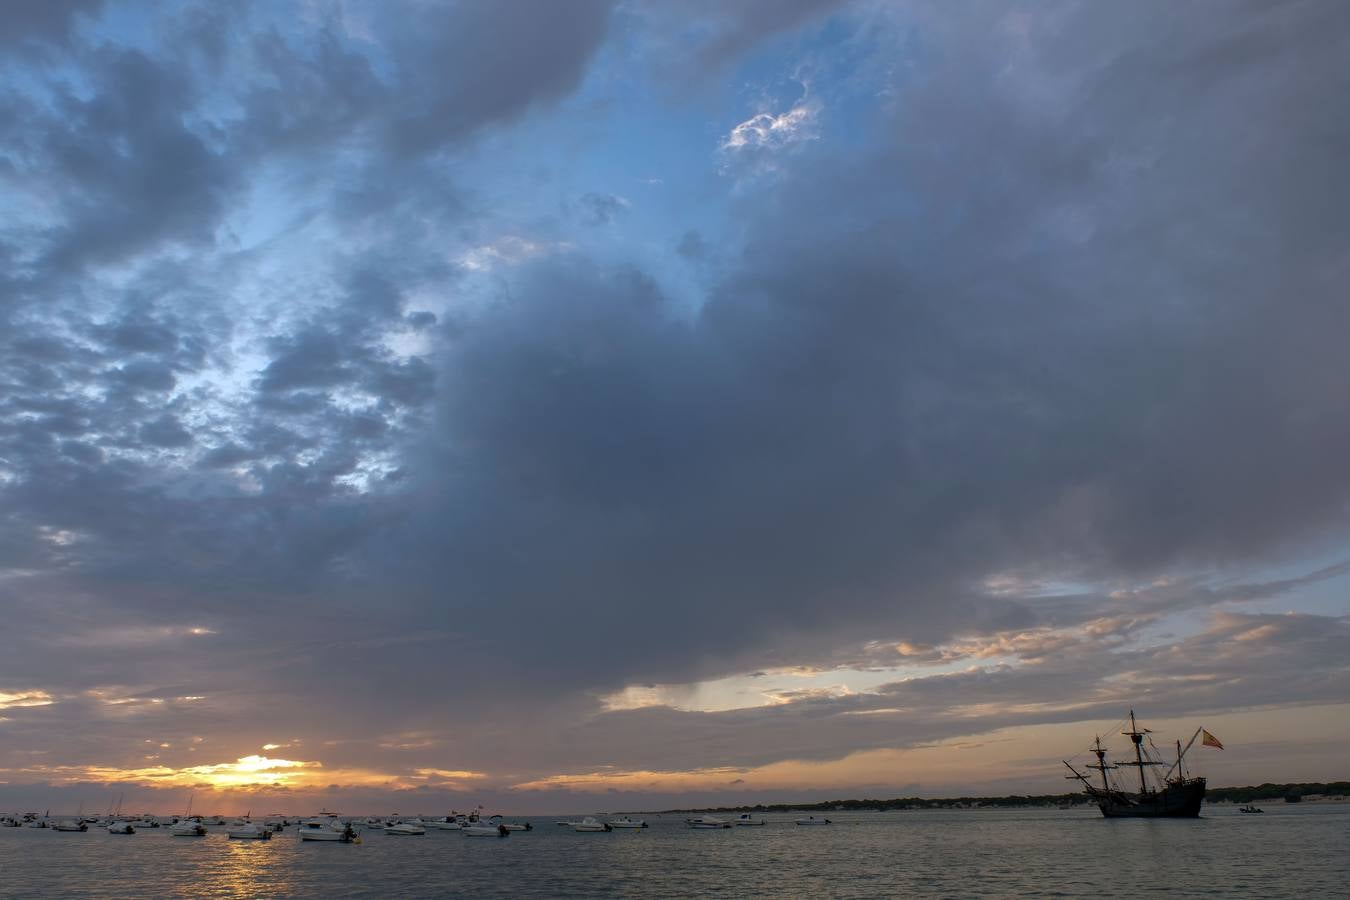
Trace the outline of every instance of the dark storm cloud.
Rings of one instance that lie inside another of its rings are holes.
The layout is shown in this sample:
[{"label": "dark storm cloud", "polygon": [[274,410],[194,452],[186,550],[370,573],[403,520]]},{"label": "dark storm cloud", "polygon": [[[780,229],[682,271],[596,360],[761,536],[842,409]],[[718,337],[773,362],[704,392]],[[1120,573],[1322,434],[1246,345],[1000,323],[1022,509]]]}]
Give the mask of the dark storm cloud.
[{"label": "dark storm cloud", "polygon": [[624,198],[610,194],[587,193],[580,198],[580,204],[584,212],[584,218],[588,225],[607,225],[630,208],[630,203]]},{"label": "dark storm cloud", "polygon": [[611,4],[594,0],[563,4],[539,4],[523,0],[487,4],[449,4],[427,10],[395,37],[395,60],[408,91],[397,100],[390,133],[393,145],[399,153],[421,154],[462,139],[484,125],[518,116],[532,105],[560,97],[575,87],[582,77],[586,63],[605,35]]},{"label": "dark storm cloud", "polygon": [[97,93],[89,98],[55,87],[51,107],[30,106],[14,112],[23,117],[23,130],[39,137],[26,149],[26,168],[59,190],[67,221],[39,238],[46,247],[43,263],[55,271],[114,259],[150,248],[160,240],[199,243],[211,240],[211,227],[223,210],[224,194],[239,176],[225,157],[184,123],[196,98],[189,79],[179,69],[134,50],[105,49],[93,52]]},{"label": "dark storm cloud", "polygon": [[702,261],[707,255],[709,250],[707,243],[699,232],[695,230],[689,230],[682,235],[676,246],[676,252],[683,258],[692,262]]},{"label": "dark storm cloud", "polygon": [[44,0],[44,2],[24,3],[19,2],[3,4],[0,8],[0,44],[22,45],[28,42],[59,43],[68,38],[80,16],[96,14],[103,5],[103,0]]},{"label": "dark storm cloud", "polygon": [[679,34],[683,41],[669,45],[670,62],[701,77],[717,71],[754,46],[779,33],[786,32],[850,5],[855,0],[740,0],[731,4],[712,0],[692,0],[677,7],[657,2],[641,2],[634,7],[639,13],[652,19],[654,32],[663,36],[671,32]]},{"label": "dark storm cloud", "polygon": [[[1268,16],[1289,18],[1281,35],[1326,25],[1323,8],[1253,12],[1212,36],[1188,10],[1170,13],[1170,24],[1068,17],[1051,37],[998,17],[936,33],[950,53],[923,82],[902,90],[875,146],[832,168],[825,148],[797,159],[774,192],[744,195],[748,248],[691,323],[643,276],[577,261],[543,264],[515,280],[510,294],[467,325],[446,359],[438,438],[418,460],[420,524],[382,548],[413,597],[422,571],[426,613],[501,642],[581,683],[687,678],[777,661],[777,650],[892,634],[930,641],[959,629],[992,630],[1036,621],[1027,603],[986,593],[981,580],[1005,570],[1133,581],[1178,567],[1252,559],[1344,523],[1350,444],[1341,398],[1350,374],[1333,344],[1349,323],[1334,286],[1347,226],[1310,195],[1335,183],[1342,137],[1329,130],[1316,97],[1347,87],[1334,41],[1311,42],[1315,52],[1286,56],[1287,37],[1264,35]],[[1220,74],[1183,75],[1227,41],[1249,48]],[[1284,138],[1234,127],[1254,116],[1280,121]]]}]

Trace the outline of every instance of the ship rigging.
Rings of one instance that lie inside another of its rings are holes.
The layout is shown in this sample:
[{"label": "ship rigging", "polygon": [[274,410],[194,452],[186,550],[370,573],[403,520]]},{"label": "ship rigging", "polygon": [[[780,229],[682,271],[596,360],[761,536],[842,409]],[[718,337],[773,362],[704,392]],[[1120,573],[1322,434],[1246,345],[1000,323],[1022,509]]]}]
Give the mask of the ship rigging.
[{"label": "ship rigging", "polygon": [[[1082,772],[1067,760],[1063,761],[1072,774],[1065,777],[1082,783],[1088,796],[1107,818],[1140,817],[1198,818],[1206,787],[1206,778],[1187,775],[1186,755],[1199,737],[1204,734],[1203,745],[1222,748],[1222,744],[1201,727],[1197,729],[1185,746],[1177,739],[1175,760],[1169,765],[1152,739],[1152,730],[1139,727],[1132,709],[1129,715],[1129,728],[1120,732],[1131,739],[1135,758],[1108,762],[1108,750],[1097,735],[1090,750],[1096,761],[1082,767],[1096,772],[1100,780]],[[1127,768],[1137,769],[1138,791],[1126,786],[1112,773]]]}]

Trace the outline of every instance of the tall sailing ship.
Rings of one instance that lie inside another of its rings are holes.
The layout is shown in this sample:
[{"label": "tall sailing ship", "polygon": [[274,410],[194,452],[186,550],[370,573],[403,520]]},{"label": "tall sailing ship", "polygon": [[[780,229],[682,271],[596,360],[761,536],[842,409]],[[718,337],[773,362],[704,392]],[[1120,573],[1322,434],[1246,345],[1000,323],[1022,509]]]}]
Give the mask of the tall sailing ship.
[{"label": "tall sailing ship", "polygon": [[[1166,761],[1150,736],[1153,732],[1137,725],[1133,710],[1130,710],[1129,729],[1121,732],[1133,743],[1134,759],[1107,762],[1108,750],[1097,736],[1091,751],[1097,761],[1084,767],[1097,772],[1100,780],[1081,772],[1066,760],[1065,764],[1073,774],[1065,777],[1082,782],[1089,798],[1096,803],[1105,817],[1145,817],[1198,818],[1206,788],[1206,778],[1187,776],[1184,759],[1197,738],[1204,734],[1204,745],[1222,748],[1222,744],[1202,728],[1198,728],[1184,748],[1177,740],[1175,761]],[[1113,773],[1132,767],[1138,772],[1138,791],[1134,791],[1132,782],[1128,787]]]}]

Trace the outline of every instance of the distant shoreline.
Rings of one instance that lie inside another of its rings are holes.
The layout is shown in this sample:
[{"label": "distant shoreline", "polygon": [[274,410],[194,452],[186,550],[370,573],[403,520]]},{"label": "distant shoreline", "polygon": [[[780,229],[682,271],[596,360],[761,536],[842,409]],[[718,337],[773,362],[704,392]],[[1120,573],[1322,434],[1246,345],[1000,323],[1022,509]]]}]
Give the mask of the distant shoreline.
[{"label": "distant shoreline", "polygon": [[[1063,805],[1091,807],[1093,803],[1081,792],[1044,795],[1011,795],[991,797],[976,797],[864,799],[831,800],[814,803],[789,803],[685,808],[651,811],[656,814],[677,814],[701,812],[725,813],[747,811],[763,812],[870,811],[949,809],[1058,807]],[[1266,783],[1256,786],[1212,788],[1206,792],[1206,803],[1215,804],[1267,801],[1312,802],[1345,802],[1350,796],[1350,780],[1327,783]]]}]

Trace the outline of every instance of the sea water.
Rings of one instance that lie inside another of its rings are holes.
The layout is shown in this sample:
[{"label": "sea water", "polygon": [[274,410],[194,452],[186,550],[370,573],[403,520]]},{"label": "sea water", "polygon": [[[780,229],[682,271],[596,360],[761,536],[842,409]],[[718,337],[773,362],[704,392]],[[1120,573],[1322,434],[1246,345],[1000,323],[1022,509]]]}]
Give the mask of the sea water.
[{"label": "sea water", "polygon": [[791,815],[769,815],[767,826],[714,830],[687,830],[680,815],[648,816],[649,829],[583,835],[553,824],[557,817],[533,819],[534,830],[497,838],[467,838],[457,832],[428,830],[426,836],[398,837],[368,831],[360,844],[301,842],[293,827],[267,841],[231,841],[220,828],[203,838],[172,837],[162,827],[123,837],[92,826],[87,834],[0,827],[0,897],[435,897],[455,895],[534,897],[1045,897],[1211,896],[1277,898],[1350,897],[1350,804],[1275,804],[1262,815],[1240,815],[1235,807],[1206,807],[1200,820],[1105,820],[1094,810],[975,810],[830,813],[830,827],[795,827]]}]

